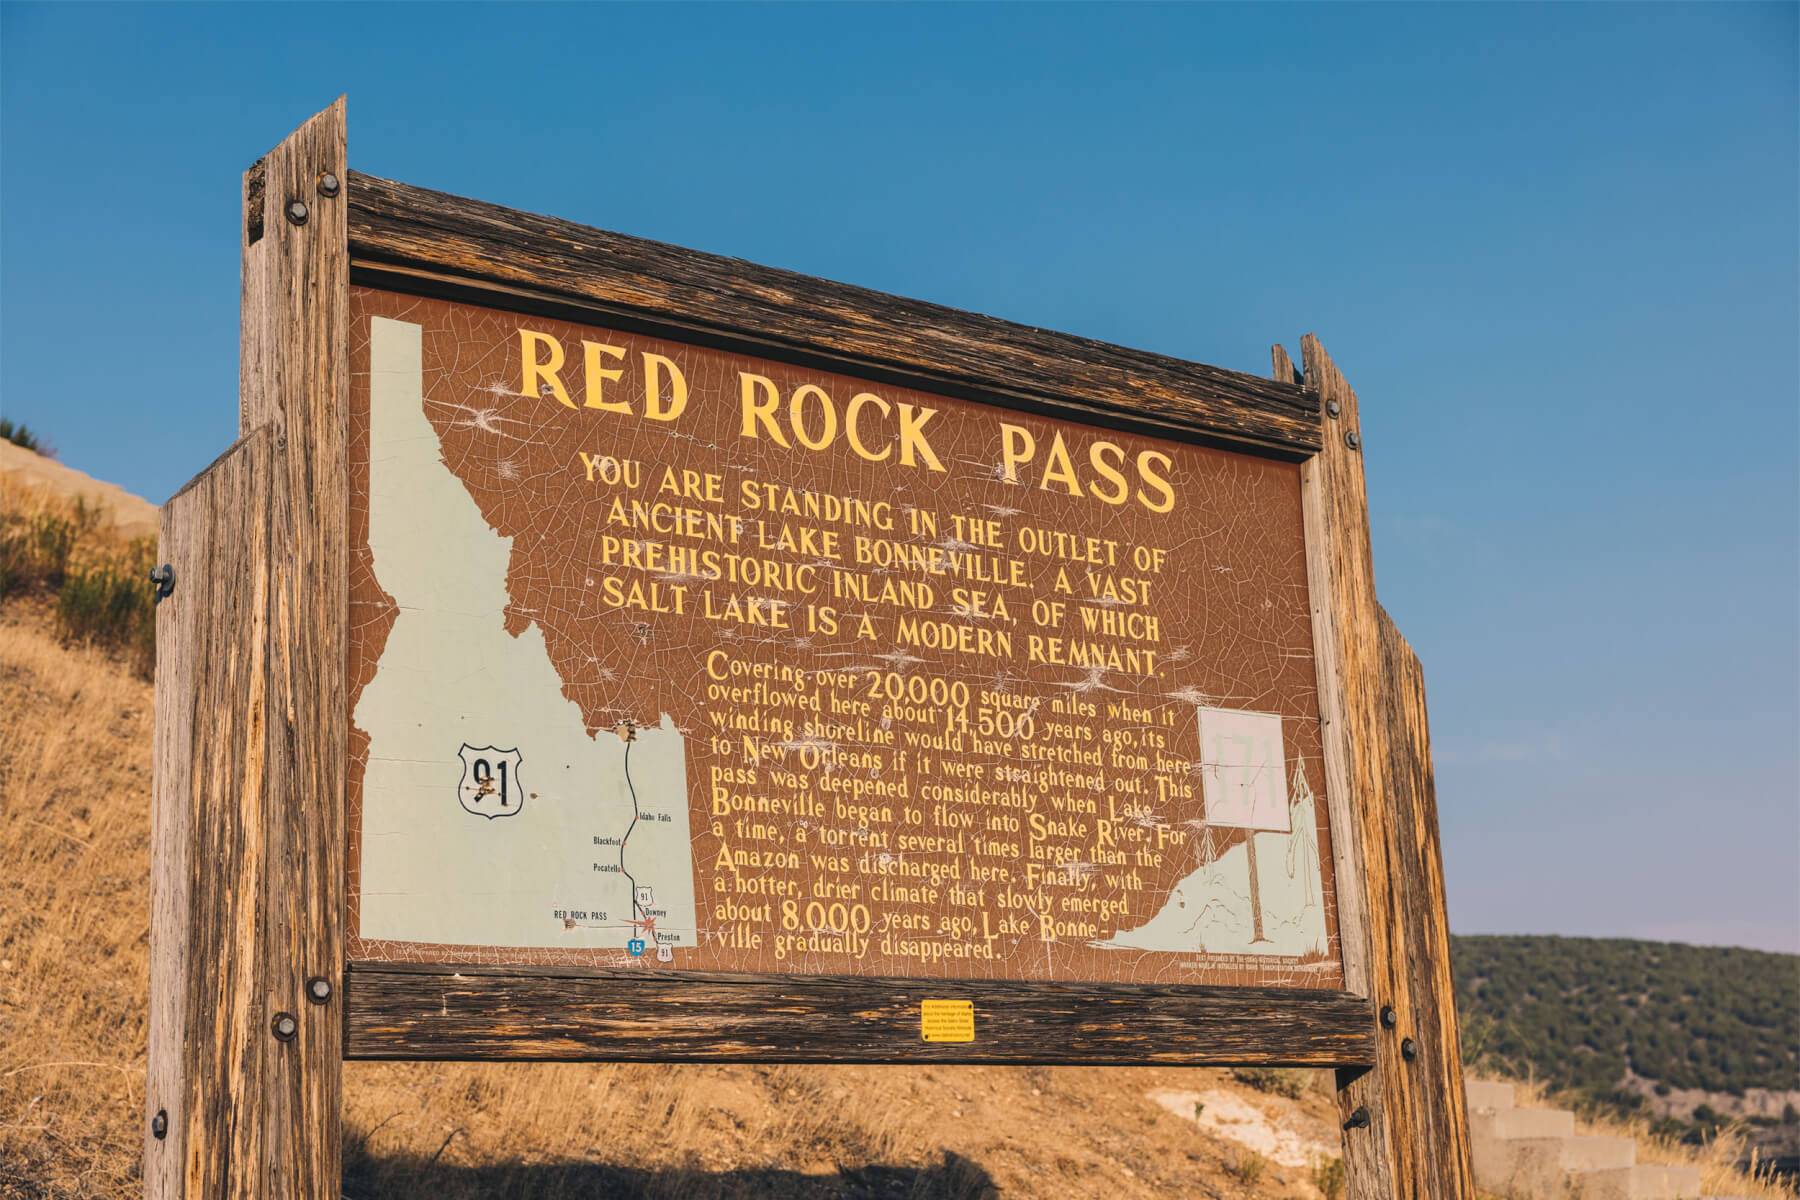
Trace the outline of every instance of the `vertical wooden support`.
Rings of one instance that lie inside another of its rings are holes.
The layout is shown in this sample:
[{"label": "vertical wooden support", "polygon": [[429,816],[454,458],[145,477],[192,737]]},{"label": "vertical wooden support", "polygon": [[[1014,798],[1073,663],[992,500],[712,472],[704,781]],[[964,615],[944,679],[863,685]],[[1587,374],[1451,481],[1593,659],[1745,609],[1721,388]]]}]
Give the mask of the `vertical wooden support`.
[{"label": "vertical wooden support", "polygon": [[[1422,676],[1417,658],[1376,601],[1357,398],[1315,336],[1303,338],[1304,382],[1321,396],[1324,447],[1302,470],[1330,788],[1348,801],[1333,806],[1346,986],[1370,997],[1384,1015],[1374,1069],[1339,1072],[1339,1100],[1351,1200],[1445,1200],[1473,1196],[1465,1099],[1450,963],[1444,888]],[[1294,378],[1292,361],[1278,345],[1272,357],[1275,378]]]},{"label": "vertical wooden support", "polygon": [[[244,429],[270,427],[277,437],[272,500],[276,538],[272,598],[269,850],[281,873],[266,895],[262,932],[269,946],[270,992],[297,1006],[303,1029],[262,1081],[263,1101],[272,1115],[268,1195],[338,1197],[341,1173],[342,974],[345,957],[348,557],[349,276],[345,102],[343,98],[301,126],[247,173],[239,369]],[[322,979],[330,992],[323,1004],[307,993],[310,979]],[[263,237],[249,242],[255,205],[261,205]],[[305,221],[297,222],[296,204],[306,205]],[[260,173],[260,196],[251,182]]]},{"label": "vertical wooden support", "polygon": [[345,113],[342,99],[286,139],[245,174],[240,442],[163,508],[162,556],[175,570],[174,593],[159,606],[153,838],[151,1024],[145,1146],[146,1194],[155,1197],[272,1197],[333,1200],[339,1195],[344,901],[344,762],[346,746],[348,263],[345,211]]}]

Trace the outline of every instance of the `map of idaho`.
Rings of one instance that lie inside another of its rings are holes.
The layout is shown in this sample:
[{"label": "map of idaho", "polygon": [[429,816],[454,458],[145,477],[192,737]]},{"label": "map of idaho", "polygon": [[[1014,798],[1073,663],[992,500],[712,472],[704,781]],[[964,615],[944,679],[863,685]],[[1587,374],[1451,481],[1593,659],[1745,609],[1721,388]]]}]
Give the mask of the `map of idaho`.
[{"label": "map of idaho", "polygon": [[696,942],[696,921],[684,738],[665,715],[658,726],[589,735],[533,624],[515,638],[504,627],[511,539],[495,534],[443,459],[439,439],[424,411],[421,327],[375,316],[371,324],[369,540],[377,579],[399,609],[374,675],[354,705],[353,722],[370,737],[362,807],[361,928],[363,936],[412,942],[507,947],[592,947],[665,955]]},{"label": "map of idaho", "polygon": [[1071,423],[679,340],[379,289],[354,288],[349,456],[350,955],[360,961],[436,962],[777,974],[1330,988],[1341,980],[1324,764],[1300,470],[1294,463]]}]

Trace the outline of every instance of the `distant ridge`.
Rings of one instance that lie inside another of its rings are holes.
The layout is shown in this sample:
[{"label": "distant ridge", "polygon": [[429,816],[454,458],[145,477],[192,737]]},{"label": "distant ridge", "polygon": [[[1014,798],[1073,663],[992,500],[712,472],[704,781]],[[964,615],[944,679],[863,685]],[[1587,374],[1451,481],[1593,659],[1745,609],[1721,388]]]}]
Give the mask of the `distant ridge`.
[{"label": "distant ridge", "polygon": [[1800,1134],[1800,956],[1753,950],[1632,940],[1543,936],[1465,936],[1452,938],[1452,959],[1466,1058],[1572,1091],[1609,1108],[1661,1121],[1666,1132],[1699,1135],[1727,1119],[1741,1119],[1764,1132],[1758,1140],[1787,1147]]},{"label": "distant ridge", "polygon": [[117,486],[94,478],[83,472],[0,439],[0,479],[32,491],[44,491],[64,501],[79,499],[104,511],[106,524],[126,539],[156,535],[159,509],[148,501]]}]

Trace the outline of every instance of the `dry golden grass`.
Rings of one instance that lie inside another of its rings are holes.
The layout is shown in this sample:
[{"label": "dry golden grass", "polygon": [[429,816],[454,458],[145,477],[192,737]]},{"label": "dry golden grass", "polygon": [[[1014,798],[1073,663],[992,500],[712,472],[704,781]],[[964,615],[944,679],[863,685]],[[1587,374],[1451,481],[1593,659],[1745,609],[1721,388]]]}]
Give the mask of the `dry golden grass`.
[{"label": "dry golden grass", "polygon": [[121,541],[155,535],[158,527],[158,508],[148,501],[112,484],[99,480],[56,460],[0,439],[0,481],[16,493],[29,492],[65,503],[81,502],[91,508],[104,511],[106,527]]},{"label": "dry golden grass", "polygon": [[[1312,1169],[1247,1166],[1247,1156],[1147,1099],[1152,1090],[1233,1089],[1328,1138],[1335,1118],[1329,1087],[1305,1087],[1298,1097],[1265,1096],[1211,1070],[1075,1068],[713,1067],[350,1063],[346,1068],[346,1196],[457,1200],[478,1197],[908,1197],[1204,1195],[1223,1200],[1322,1197]],[[122,1197],[140,1194],[147,957],[150,688],[101,651],[61,642],[46,599],[0,605],[0,852],[5,888],[0,906],[0,1196]],[[1782,1195],[1718,1176],[1714,1176],[1726,1194]]]},{"label": "dry golden grass", "polygon": [[147,575],[154,562],[154,536],[125,534],[114,515],[79,492],[68,496],[50,487],[29,485],[17,474],[0,474],[0,600],[45,599],[53,600],[57,626],[65,641],[104,646],[118,653],[138,675],[148,679],[154,664],[154,599]]},{"label": "dry golden grass", "polygon": [[21,563],[27,584],[41,583],[45,572],[89,567],[110,559],[135,539],[119,535],[108,523],[106,511],[78,496],[65,496],[45,488],[29,486],[14,475],[0,475],[0,529],[41,530],[48,526],[61,526],[66,540],[60,560],[54,564],[44,561],[49,557],[39,545],[30,544],[38,539],[25,538]]},{"label": "dry golden grass", "polygon": [[36,1180],[52,1195],[124,1195],[132,1188],[136,1167],[123,1143],[135,1140],[143,1083],[147,975],[146,912],[151,705],[149,689],[96,650],[64,648],[42,628],[48,621],[14,600],[0,616],[0,861],[5,864],[5,899],[0,905],[0,1192],[21,1178]]}]

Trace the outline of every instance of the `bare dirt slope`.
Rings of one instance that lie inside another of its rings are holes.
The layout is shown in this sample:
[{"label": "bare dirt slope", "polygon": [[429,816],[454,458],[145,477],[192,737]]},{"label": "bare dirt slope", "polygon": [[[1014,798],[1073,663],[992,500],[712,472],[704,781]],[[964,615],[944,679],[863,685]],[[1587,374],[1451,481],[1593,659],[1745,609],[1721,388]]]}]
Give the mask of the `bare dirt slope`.
[{"label": "bare dirt slope", "polygon": [[58,500],[72,502],[79,500],[89,507],[103,510],[103,519],[113,532],[125,539],[155,535],[158,527],[158,509],[154,504],[113,484],[98,480],[79,470],[0,439],[0,479],[31,492],[44,492]]},{"label": "bare dirt slope", "polygon": [[[1332,1146],[1331,1099],[1307,1077],[1297,1099],[1247,1089],[1215,1071],[1155,1069],[684,1067],[551,1065],[350,1064],[347,1070],[347,1195],[353,1197],[800,1196],[915,1197],[1050,1196],[1320,1197],[1313,1167],[1276,1162],[1274,1131]],[[146,1025],[148,821],[151,689],[101,653],[59,645],[42,601],[13,600],[0,609],[0,857],[5,895],[0,905],[0,1196],[124,1196],[137,1194]]]}]

